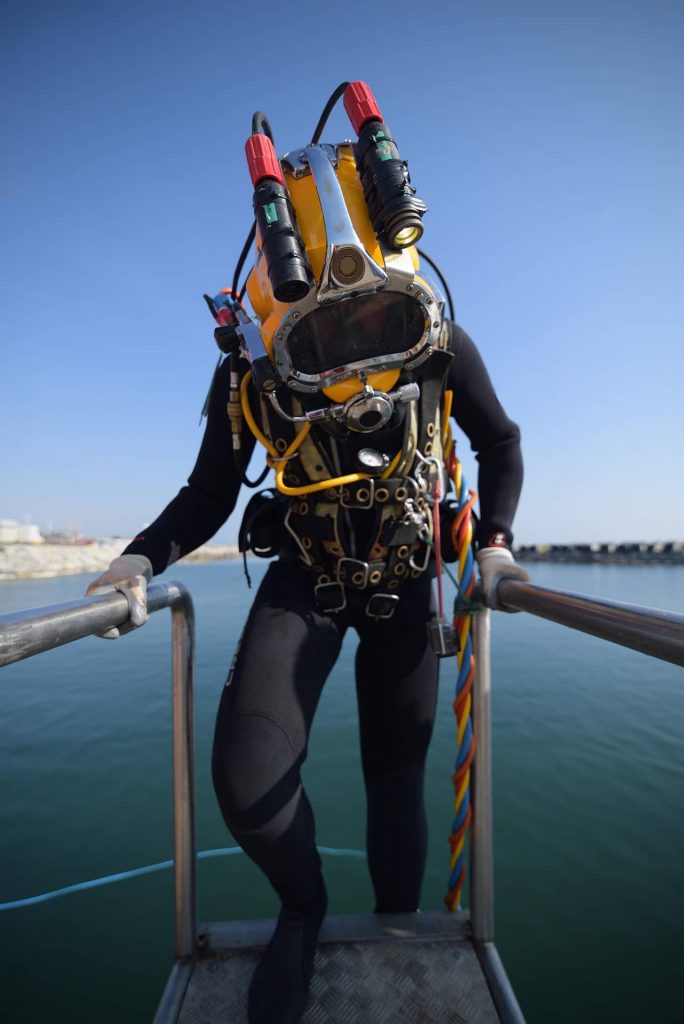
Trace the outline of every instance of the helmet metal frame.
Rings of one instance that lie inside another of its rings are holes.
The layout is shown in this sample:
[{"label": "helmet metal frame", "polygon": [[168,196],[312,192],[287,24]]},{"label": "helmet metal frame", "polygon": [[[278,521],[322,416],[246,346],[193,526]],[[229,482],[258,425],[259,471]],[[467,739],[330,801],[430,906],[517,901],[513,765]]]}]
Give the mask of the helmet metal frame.
[{"label": "helmet metal frame", "polygon": [[[315,275],[316,283],[303,298],[288,305],[267,339],[262,333],[265,346],[272,339],[271,358],[276,375],[289,387],[297,391],[313,393],[358,376],[360,388],[371,374],[420,366],[438,345],[443,318],[444,301],[417,272],[410,249],[394,250],[381,241],[376,241],[384,267],[369,253],[355,228],[336,169],[345,158],[355,160],[351,143],[345,142],[337,145],[311,145],[285,155],[281,162],[285,175],[297,179],[311,175],[322,214],[325,236],[325,251],[321,273]],[[418,304],[423,322],[423,330],[417,342],[407,349],[399,347],[391,354],[373,355],[315,373],[305,373],[295,367],[288,343],[292,329],[316,309],[374,293],[393,293],[410,298]]]}]

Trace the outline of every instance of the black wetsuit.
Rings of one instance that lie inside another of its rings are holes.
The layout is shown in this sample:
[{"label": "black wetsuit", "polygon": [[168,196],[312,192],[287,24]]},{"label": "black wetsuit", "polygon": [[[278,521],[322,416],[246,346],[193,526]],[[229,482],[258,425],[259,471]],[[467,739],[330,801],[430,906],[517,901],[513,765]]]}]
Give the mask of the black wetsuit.
[{"label": "black wetsuit", "polygon": [[[429,647],[425,625],[433,613],[429,576],[403,584],[396,612],[389,620],[373,620],[366,613],[367,593],[348,590],[346,608],[336,613],[321,612],[314,594],[315,577],[305,569],[283,560],[272,563],[257,593],[219,706],[213,756],[214,784],[225,821],[238,842],[266,874],[286,907],[294,910],[312,903],[320,883],[320,860],[315,846],[313,814],[299,778],[313,717],[324,684],[338,656],[345,631],[353,626],[360,638],[356,662],[363,767],[367,798],[367,844],[369,865],[379,912],[408,911],[417,908],[425,861],[427,836],[422,794],[424,765],[432,730],[437,693],[438,661]],[[523,480],[519,430],[500,405],[476,347],[459,327],[452,334],[453,357],[445,385],[454,392],[453,416],[477,453],[480,514],[475,541],[483,547],[494,533],[512,541],[511,526]],[[241,483],[232,456],[230,424],[226,409],[228,362],[217,371],[210,401],[207,425],[199,456],[188,482],[155,522],[125,550],[149,557],[156,573],[212,537],[233,510]],[[254,440],[244,438],[247,458]]]}]

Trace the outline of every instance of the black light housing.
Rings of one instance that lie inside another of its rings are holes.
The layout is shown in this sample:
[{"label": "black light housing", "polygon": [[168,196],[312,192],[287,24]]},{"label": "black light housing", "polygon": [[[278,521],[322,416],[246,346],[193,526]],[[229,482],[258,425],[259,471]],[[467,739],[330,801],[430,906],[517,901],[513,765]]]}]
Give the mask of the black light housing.
[{"label": "black light housing", "polygon": [[401,160],[397,147],[386,124],[378,120],[371,120],[362,128],[357,145],[357,164],[372,222],[377,235],[391,247],[400,250],[416,244],[423,235],[422,217],[427,210],[427,204],[416,196],[416,189],[411,183],[407,162]]},{"label": "black light housing", "polygon": [[379,238],[392,248],[400,250],[416,244],[423,235],[422,217],[427,210],[426,203],[416,197],[416,191],[411,182],[407,163],[402,161],[396,144],[369,87],[362,80],[347,84],[344,94],[344,105],[359,139],[356,149],[357,165],[372,223]]},{"label": "black light housing", "polygon": [[296,302],[309,293],[313,277],[296,225],[294,213],[279,162],[272,141],[265,134],[255,133],[248,139],[245,147],[250,175],[254,186],[253,206],[273,293],[278,301],[286,303]]}]

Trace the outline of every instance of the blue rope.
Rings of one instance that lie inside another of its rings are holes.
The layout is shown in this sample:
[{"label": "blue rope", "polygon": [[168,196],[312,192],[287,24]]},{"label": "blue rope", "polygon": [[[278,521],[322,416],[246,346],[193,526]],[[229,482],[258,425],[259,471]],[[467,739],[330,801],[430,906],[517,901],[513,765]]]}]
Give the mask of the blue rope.
[{"label": "blue rope", "polygon": [[[167,860],[158,863],[103,877],[74,884],[42,894],[12,901],[0,903],[0,911],[17,909],[42,903],[62,896],[153,873],[170,868],[174,865],[174,860]],[[239,854],[245,852],[239,847],[213,849],[199,852],[197,856],[199,860]],[[334,856],[366,857],[364,851],[323,847],[318,846],[319,853]]]}]

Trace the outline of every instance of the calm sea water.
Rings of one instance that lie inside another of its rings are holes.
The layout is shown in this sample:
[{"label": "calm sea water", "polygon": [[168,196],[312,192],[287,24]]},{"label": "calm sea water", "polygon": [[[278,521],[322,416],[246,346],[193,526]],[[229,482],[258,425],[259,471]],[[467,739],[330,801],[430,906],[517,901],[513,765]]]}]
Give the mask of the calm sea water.
[{"label": "calm sea water", "polygon": [[[529,1024],[681,1021],[681,961],[684,950],[684,744],[684,681],[682,670],[526,615],[493,616],[493,688],[497,944]],[[1,670],[0,901],[16,899],[170,858],[171,854],[169,616],[159,612],[145,628],[116,643],[91,638]],[[134,1024],[151,1020],[172,962],[172,875],[166,871],[0,914],[2,979],[0,1017],[9,1024],[68,1021],[72,1024]],[[173,568],[167,576],[186,582],[195,597],[198,626],[197,667],[198,841],[202,850],[232,845],[215,806],[208,770],[214,713],[250,598],[238,562]],[[364,849],[364,811],[353,681],[351,635],[320,704],[306,775],[322,846]],[[532,577],[541,584],[684,612],[684,567],[535,566]],[[445,665],[427,786],[431,843],[423,908],[440,909],[447,873],[454,753],[453,670]],[[268,886],[243,855],[199,863],[199,914],[203,920],[275,916],[276,904]],[[364,859],[326,856],[332,913],[369,911],[373,903]],[[88,576],[0,585],[0,612],[70,600],[83,594]],[[255,584],[266,566],[254,563]]]}]

